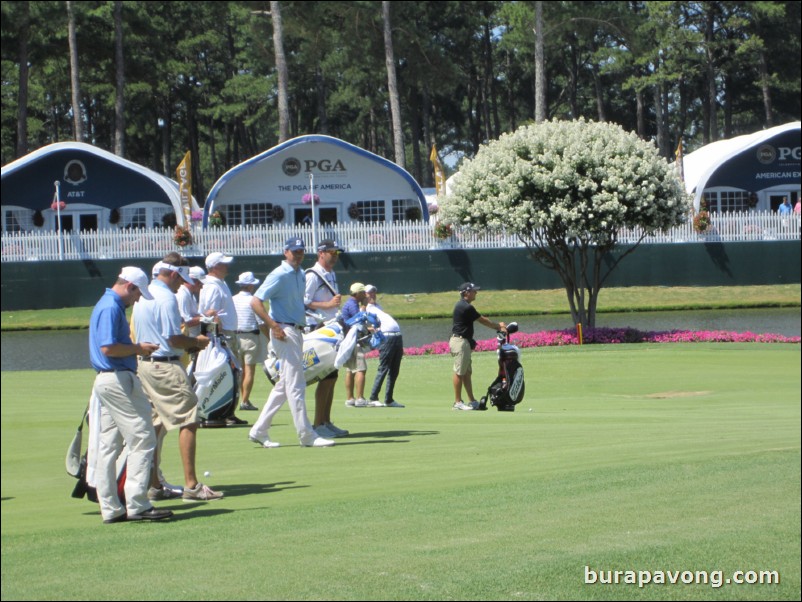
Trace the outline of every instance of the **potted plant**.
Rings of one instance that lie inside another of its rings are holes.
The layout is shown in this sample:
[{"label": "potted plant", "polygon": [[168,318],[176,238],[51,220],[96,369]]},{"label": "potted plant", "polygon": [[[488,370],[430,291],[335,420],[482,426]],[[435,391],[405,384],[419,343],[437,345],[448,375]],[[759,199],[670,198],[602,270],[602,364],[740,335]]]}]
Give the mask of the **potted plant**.
[{"label": "potted plant", "polygon": [[348,208],[348,214],[350,218],[354,220],[358,220],[361,216],[361,212],[359,206],[355,203],[351,203]]},{"label": "potted plant", "polygon": [[453,233],[453,229],[451,224],[443,222],[438,222],[434,229],[434,233],[435,237],[441,240],[447,239],[451,237]]},{"label": "potted plant", "polygon": [[222,215],[219,211],[215,211],[209,218],[208,222],[209,226],[215,227],[219,227],[224,225],[224,219]]},{"label": "potted plant", "polygon": [[193,241],[192,237],[191,232],[188,228],[184,228],[180,226],[176,225],[174,230],[174,234],[173,239],[176,245],[183,248],[184,247],[191,245]]},{"label": "potted plant", "polygon": [[702,234],[708,231],[711,224],[710,219],[710,215],[708,211],[703,209],[694,215],[693,220],[693,227],[696,232]]}]

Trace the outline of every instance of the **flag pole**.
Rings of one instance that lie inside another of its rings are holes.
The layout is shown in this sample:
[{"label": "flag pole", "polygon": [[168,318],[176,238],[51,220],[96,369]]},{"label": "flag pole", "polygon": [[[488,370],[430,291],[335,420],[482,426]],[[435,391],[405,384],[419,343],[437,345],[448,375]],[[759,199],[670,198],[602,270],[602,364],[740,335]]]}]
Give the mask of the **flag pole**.
[{"label": "flag pole", "polygon": [[309,177],[310,197],[310,201],[312,209],[312,234],[313,238],[312,241],[313,249],[317,250],[317,222],[315,206],[314,179],[313,173],[310,172]]},{"label": "flag pole", "polygon": [[54,183],[55,189],[55,197],[57,216],[58,241],[59,251],[59,260],[63,262],[63,246],[62,231],[60,211],[60,181],[56,180]]}]

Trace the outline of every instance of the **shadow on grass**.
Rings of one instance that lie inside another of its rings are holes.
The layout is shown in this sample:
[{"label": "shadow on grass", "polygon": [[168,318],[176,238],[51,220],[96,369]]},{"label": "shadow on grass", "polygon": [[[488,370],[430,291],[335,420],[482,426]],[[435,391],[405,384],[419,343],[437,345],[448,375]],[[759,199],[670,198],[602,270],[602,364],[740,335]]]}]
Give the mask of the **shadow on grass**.
[{"label": "shadow on grass", "polygon": [[399,430],[393,430],[391,431],[365,432],[352,432],[347,439],[342,439],[337,441],[337,445],[342,441],[347,441],[353,438],[392,438],[401,437],[420,436],[439,435],[441,431],[421,431]]},{"label": "shadow on grass", "polygon": [[336,441],[336,446],[363,445],[402,443],[409,443],[409,440],[400,438],[415,436],[438,435],[440,431],[411,431],[398,430],[394,431],[366,432],[351,433],[347,438],[338,438]]},{"label": "shadow on grass", "polygon": [[289,489],[306,488],[310,486],[306,485],[295,485],[294,482],[278,482],[274,483],[237,484],[229,485],[218,488],[225,494],[224,501],[226,497],[234,497],[257,494],[270,493],[274,493]]}]

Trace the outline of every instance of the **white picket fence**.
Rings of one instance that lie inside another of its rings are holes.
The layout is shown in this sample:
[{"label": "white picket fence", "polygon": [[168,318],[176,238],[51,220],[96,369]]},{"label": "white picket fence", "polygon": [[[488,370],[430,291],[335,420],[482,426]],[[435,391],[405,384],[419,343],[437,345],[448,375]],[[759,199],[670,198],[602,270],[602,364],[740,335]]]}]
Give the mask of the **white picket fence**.
[{"label": "white picket fence", "polygon": [[[213,251],[221,251],[238,256],[260,255],[280,255],[287,237],[301,236],[311,248],[313,239],[312,226],[278,225],[199,229],[193,230],[193,245],[180,247],[173,241],[173,231],[168,229],[115,229],[77,233],[34,232],[2,233],[2,262],[145,258],[157,258],[169,251],[178,251],[188,256],[204,256]],[[473,232],[456,230],[446,241],[435,237],[433,225],[423,222],[396,222],[392,223],[348,223],[318,226],[315,240],[333,238],[349,252],[423,251],[441,249],[487,249],[522,247],[516,236],[500,231]],[[695,233],[690,222],[662,233],[646,237],[645,243],[677,243],[800,240],[800,215],[782,216],[773,212],[749,213],[713,214],[709,231],[704,234]],[[641,231],[624,229],[619,232],[619,242],[625,244],[638,241]]]}]

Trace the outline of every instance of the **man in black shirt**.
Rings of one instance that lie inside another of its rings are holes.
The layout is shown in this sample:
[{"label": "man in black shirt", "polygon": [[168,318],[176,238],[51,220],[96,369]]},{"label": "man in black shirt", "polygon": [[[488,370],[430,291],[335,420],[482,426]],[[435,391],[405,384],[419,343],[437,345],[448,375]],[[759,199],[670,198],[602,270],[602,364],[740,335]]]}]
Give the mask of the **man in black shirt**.
[{"label": "man in black shirt", "polygon": [[[454,307],[452,333],[449,343],[452,356],[454,360],[454,369],[453,382],[455,397],[453,409],[458,410],[472,410],[478,407],[478,403],[475,399],[472,387],[472,375],[471,354],[476,345],[474,334],[474,322],[478,321],[489,328],[499,331],[505,331],[506,325],[502,322],[495,323],[480,314],[472,305],[480,288],[472,282],[465,282],[458,288],[461,298]],[[463,385],[469,400],[468,405],[462,401],[462,391]]]}]

